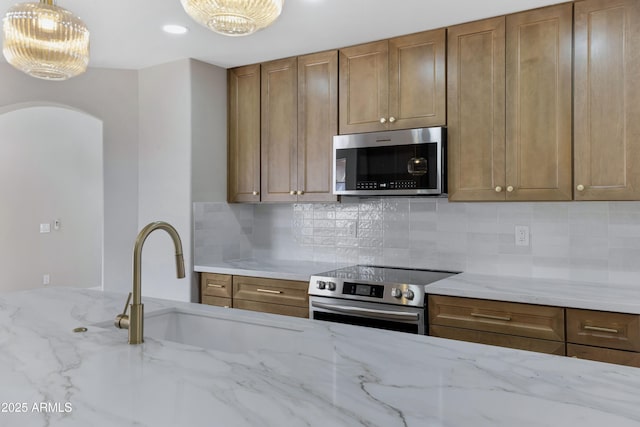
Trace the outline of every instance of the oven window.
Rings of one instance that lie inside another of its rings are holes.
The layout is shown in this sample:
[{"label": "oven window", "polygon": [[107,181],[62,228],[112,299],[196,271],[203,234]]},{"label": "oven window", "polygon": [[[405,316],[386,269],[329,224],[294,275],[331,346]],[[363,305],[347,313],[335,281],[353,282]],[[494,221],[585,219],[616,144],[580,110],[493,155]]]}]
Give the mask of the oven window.
[{"label": "oven window", "polygon": [[383,320],[352,316],[341,314],[313,311],[313,318],[316,320],[321,320],[354,325],[363,326],[396,331],[418,334],[419,332],[419,327],[417,324],[397,322],[388,320]]}]

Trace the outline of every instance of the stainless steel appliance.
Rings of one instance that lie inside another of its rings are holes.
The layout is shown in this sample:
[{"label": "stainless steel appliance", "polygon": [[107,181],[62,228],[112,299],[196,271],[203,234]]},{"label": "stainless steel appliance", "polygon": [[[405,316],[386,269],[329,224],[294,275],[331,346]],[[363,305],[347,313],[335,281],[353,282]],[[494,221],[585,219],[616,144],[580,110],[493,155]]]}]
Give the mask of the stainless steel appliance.
[{"label": "stainless steel appliance", "polygon": [[425,334],[425,285],[458,273],[445,271],[357,265],[315,275],[310,278],[309,291],[310,318],[314,319],[372,327],[419,334]]},{"label": "stainless steel appliance", "polygon": [[339,195],[440,195],[446,192],[446,128],[434,127],[417,129],[333,136],[333,193]]}]

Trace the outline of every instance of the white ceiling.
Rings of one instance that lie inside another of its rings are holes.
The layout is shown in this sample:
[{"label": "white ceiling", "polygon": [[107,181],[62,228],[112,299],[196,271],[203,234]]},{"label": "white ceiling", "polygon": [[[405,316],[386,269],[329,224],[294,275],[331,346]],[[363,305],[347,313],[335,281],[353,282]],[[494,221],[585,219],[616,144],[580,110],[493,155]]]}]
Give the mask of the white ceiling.
[{"label": "white ceiling", "polygon": [[[221,36],[195,23],[183,10],[179,0],[57,0],[58,5],[72,11],[83,19],[91,31],[91,67],[131,69],[139,69],[184,58],[193,58],[225,68],[351,45],[475,20],[562,2],[557,0],[286,0],[282,14],[272,26],[250,36],[240,37]],[[190,30],[185,36],[166,35],[160,28],[166,23],[183,24]],[[19,0],[0,0],[0,15],[4,16],[6,10]]]}]

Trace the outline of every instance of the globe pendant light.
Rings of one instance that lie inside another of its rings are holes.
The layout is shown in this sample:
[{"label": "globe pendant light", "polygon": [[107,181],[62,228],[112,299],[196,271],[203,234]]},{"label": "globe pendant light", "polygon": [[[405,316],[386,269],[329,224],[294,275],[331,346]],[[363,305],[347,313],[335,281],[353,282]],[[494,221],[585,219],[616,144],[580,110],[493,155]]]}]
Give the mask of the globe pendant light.
[{"label": "globe pendant light", "polygon": [[29,75],[38,78],[50,80],[65,80],[85,72],[89,61],[89,31],[83,22],[69,11],[55,5],[53,0],[40,0],[40,3],[20,3],[15,5],[8,10],[3,20],[3,54],[9,64]]},{"label": "globe pendant light", "polygon": [[196,22],[218,33],[229,36],[242,36],[251,34],[272,24],[280,15],[284,4],[284,0],[180,0],[184,9]]}]

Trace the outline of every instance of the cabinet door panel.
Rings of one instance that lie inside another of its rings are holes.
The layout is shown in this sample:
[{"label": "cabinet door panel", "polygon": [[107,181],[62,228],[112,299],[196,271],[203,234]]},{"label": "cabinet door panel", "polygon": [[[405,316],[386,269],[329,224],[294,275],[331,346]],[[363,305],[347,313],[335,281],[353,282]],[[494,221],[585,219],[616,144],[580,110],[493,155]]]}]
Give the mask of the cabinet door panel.
[{"label": "cabinet door panel", "polygon": [[603,362],[636,367],[640,367],[640,353],[588,346],[571,344],[567,344],[567,356],[572,357]]},{"label": "cabinet door panel", "polygon": [[637,77],[640,73],[640,2],[633,0],[590,0],[575,3],[575,101],[574,106],[575,184],[583,186],[584,190],[575,192],[575,200],[640,200],[640,105],[640,83]]},{"label": "cabinet door panel", "polygon": [[496,187],[505,187],[505,32],[505,17],[500,17],[452,27],[448,31],[448,113],[449,199],[453,201],[505,200],[505,192],[496,192]]},{"label": "cabinet door panel", "polygon": [[387,40],[340,49],[339,62],[340,72],[339,83],[340,99],[339,126],[340,134],[387,130],[387,124],[380,123],[380,118],[388,118],[388,43]]},{"label": "cabinet door panel", "polygon": [[429,329],[429,335],[438,337],[498,346],[517,349],[564,356],[565,354],[565,343],[562,341],[553,341],[523,337],[511,335],[473,330],[434,325],[431,325]]},{"label": "cabinet door panel", "polygon": [[571,111],[572,103],[572,3],[560,5],[507,16],[506,45],[506,74],[507,78],[506,93],[507,106],[506,148],[507,156],[506,166],[507,186],[512,186],[515,191],[507,193],[507,200],[570,200],[572,193]]},{"label": "cabinet door panel", "polygon": [[296,196],[289,193],[295,191],[297,186],[297,61],[295,57],[262,64],[261,113],[262,120],[261,173],[262,201],[296,201]]},{"label": "cabinet door panel", "polygon": [[260,187],[260,64],[230,69],[228,73],[228,110],[228,193],[227,197],[229,202],[257,202],[261,199],[259,195]]},{"label": "cabinet door panel", "polygon": [[414,34],[389,40],[389,120],[393,117],[394,121],[389,123],[389,129],[402,129],[446,125],[446,102],[445,51],[446,29],[439,29],[432,31]]},{"label": "cabinet door panel", "polygon": [[304,194],[298,196],[298,201],[334,201],[338,198],[332,194],[332,146],[333,136],[337,134],[337,110],[338,104],[337,93],[338,63],[337,50],[298,57],[298,180],[297,189],[302,190]]},{"label": "cabinet door panel", "polygon": [[640,315],[577,309],[567,309],[566,317],[567,341],[572,343],[640,352]]}]

